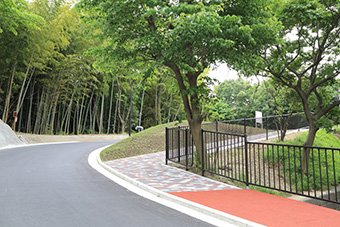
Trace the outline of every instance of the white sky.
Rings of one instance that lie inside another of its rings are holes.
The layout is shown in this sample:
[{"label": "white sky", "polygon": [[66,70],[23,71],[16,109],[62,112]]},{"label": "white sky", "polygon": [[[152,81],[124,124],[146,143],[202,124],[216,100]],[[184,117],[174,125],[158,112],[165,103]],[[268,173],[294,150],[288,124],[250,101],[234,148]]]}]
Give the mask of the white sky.
[{"label": "white sky", "polygon": [[[234,70],[229,68],[226,64],[224,64],[220,63],[222,64],[217,64],[217,66],[211,68],[210,73],[209,71],[208,76],[214,79],[216,79],[220,82],[224,82],[226,80],[234,80],[239,78],[239,77],[238,73]],[[244,80],[249,81],[253,84],[258,82],[258,80],[257,78],[253,76],[248,78],[241,76]],[[259,77],[261,81],[263,78]]]},{"label": "white sky", "polygon": [[208,76],[214,79],[216,79],[220,82],[222,82],[226,80],[235,79],[239,78],[238,77],[237,73],[235,70],[231,69],[225,64],[219,64],[216,66],[211,68],[210,73],[209,71]]}]

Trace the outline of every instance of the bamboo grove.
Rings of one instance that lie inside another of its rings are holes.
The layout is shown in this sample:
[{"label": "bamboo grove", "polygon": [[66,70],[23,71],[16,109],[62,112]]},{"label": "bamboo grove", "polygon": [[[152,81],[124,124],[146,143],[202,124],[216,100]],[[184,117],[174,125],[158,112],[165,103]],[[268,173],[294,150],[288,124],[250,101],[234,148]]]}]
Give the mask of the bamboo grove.
[{"label": "bamboo grove", "polygon": [[[0,2],[0,18],[5,18],[0,21],[0,115],[2,120],[20,132],[39,134],[77,134],[100,133],[124,133],[127,129],[131,114],[132,127],[141,125],[145,128],[159,124],[176,120],[184,119],[184,113],[176,83],[172,75],[164,70],[159,70],[146,79],[141,76],[130,77],[122,70],[113,61],[110,66],[100,67],[93,67],[98,59],[88,53],[90,49],[103,45],[101,41],[87,35],[90,28],[81,21],[80,15],[72,3],[68,3],[62,0],[36,0],[28,3],[23,0],[5,0]],[[17,112],[17,123],[13,115],[13,112]]]}]

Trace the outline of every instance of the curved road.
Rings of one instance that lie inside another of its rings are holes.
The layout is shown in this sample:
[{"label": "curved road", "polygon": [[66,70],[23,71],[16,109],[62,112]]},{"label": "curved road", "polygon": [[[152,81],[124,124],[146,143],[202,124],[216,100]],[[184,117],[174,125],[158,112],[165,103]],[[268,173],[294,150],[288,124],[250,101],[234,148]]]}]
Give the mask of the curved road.
[{"label": "curved road", "polygon": [[26,226],[58,227],[113,226],[148,226],[165,226],[211,226],[205,223],[166,207],[138,196],[113,182],[97,172],[88,165],[88,154],[98,148],[115,142],[100,142],[70,143],[33,146],[0,150],[0,227],[12,226],[17,227]]}]

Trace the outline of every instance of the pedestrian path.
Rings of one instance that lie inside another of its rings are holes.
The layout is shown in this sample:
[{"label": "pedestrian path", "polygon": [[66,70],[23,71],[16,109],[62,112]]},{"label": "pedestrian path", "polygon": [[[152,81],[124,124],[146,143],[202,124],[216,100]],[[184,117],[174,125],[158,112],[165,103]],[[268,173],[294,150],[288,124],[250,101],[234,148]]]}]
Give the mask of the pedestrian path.
[{"label": "pedestrian path", "polygon": [[[209,208],[253,222],[264,226],[317,227],[321,226],[336,227],[340,227],[340,212],[335,210],[314,205],[281,197],[247,189],[242,189],[206,178],[174,167],[164,165],[165,156],[164,152],[155,153],[110,161],[103,163],[108,167],[130,178],[139,183],[146,185],[155,189],[189,201],[192,204],[199,204]],[[235,225],[242,226],[257,226],[244,222],[240,222]]]},{"label": "pedestrian path", "polygon": [[132,157],[105,162],[105,164],[122,173],[123,173],[129,177],[149,186],[165,192],[199,191],[220,190],[238,189],[237,187],[218,182],[198,175],[169,166],[163,164],[165,159],[163,151],[156,153]]}]

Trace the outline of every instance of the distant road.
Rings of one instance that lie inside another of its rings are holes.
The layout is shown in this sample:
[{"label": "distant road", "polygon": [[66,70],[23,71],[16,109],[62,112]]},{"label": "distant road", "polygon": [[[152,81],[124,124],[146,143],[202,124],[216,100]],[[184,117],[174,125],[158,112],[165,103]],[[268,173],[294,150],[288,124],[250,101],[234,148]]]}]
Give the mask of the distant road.
[{"label": "distant road", "polygon": [[141,197],[125,189],[98,173],[88,165],[88,156],[92,150],[115,142],[95,142],[73,143],[42,145],[0,150],[0,227],[23,227],[55,227],[98,227],[113,226],[122,227],[126,226],[141,227],[193,226],[197,227],[210,225]]}]

